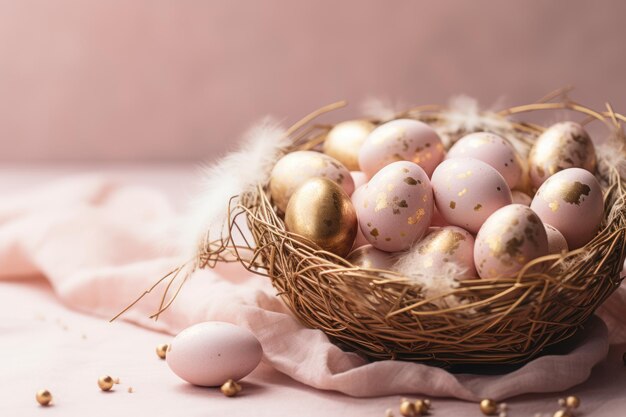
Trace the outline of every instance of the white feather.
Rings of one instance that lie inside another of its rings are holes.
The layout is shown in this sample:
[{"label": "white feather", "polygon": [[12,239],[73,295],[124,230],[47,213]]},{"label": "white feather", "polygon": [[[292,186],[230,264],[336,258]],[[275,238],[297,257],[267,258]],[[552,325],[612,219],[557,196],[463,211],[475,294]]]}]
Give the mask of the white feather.
[{"label": "white feather", "polygon": [[400,257],[391,269],[410,279],[414,283],[422,286],[425,298],[440,298],[434,302],[442,305],[453,306],[460,304],[460,300],[453,295],[445,296],[458,287],[458,278],[466,276],[468,270],[453,262],[446,262],[443,267],[427,271],[422,270],[420,257],[423,256],[417,251],[413,250],[409,250]]},{"label": "white feather", "polygon": [[[184,220],[182,237],[181,250],[186,259],[190,259],[196,254],[199,244],[205,239],[211,241],[225,237],[228,215],[228,205],[231,198],[253,190],[258,184],[266,182],[276,161],[282,154],[284,148],[290,143],[284,128],[270,118],[266,118],[248,131],[245,135],[237,151],[230,153],[217,162],[204,168],[201,192],[197,198],[192,201],[190,209]],[[238,203],[236,198],[231,204]]]}]

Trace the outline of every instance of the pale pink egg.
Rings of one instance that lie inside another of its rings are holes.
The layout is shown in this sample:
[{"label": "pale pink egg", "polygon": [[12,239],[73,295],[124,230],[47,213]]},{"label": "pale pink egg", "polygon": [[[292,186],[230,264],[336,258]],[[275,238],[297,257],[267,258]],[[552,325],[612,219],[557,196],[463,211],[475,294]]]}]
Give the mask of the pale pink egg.
[{"label": "pale pink egg", "polygon": [[550,225],[544,224],[546,230],[548,242],[548,250],[550,254],[558,254],[562,252],[566,252],[569,250],[567,242],[564,236],[557,229]]},{"label": "pale pink egg", "polygon": [[487,218],[498,209],[513,202],[511,192],[504,178],[493,167],[477,159],[465,158],[455,158],[446,160],[439,165],[434,172],[431,180],[434,191],[436,206],[438,211],[449,224],[458,226],[475,234]]},{"label": "pale pink egg", "polygon": [[422,122],[410,119],[400,119],[391,121],[379,126],[370,133],[361,148],[359,154],[359,165],[362,171],[370,178],[388,164],[398,161],[411,161],[422,167],[429,177],[439,163],[443,160],[445,152],[441,139],[433,128]]},{"label": "pale pink egg", "polygon": [[474,260],[480,278],[514,278],[526,263],[534,259],[548,254],[548,241],[546,231],[543,224],[535,212],[526,206],[518,204],[512,204],[501,208],[493,213],[484,223],[476,236],[474,254]]},{"label": "pale pink egg", "polygon": [[298,151],[289,153],[278,160],[271,173],[269,187],[272,200],[281,212],[285,211],[289,200],[294,192],[309,179],[316,178],[326,178],[332,180],[342,187],[347,194],[351,195],[355,188],[353,179],[348,169],[335,159],[323,153],[312,151]]},{"label": "pale pink egg", "polygon": [[539,216],[543,222],[552,226],[562,233],[566,240],[570,250],[582,247],[596,235],[603,217],[604,210],[602,189],[596,178],[590,172],[580,168],[569,168],[558,172],[547,179],[538,190],[530,206]]},{"label": "pale pink egg", "polygon": [[458,140],[448,151],[447,158],[472,158],[480,160],[488,164],[497,170],[504,178],[510,188],[515,187],[520,180],[523,170],[522,160],[512,144],[507,140],[496,134],[485,132],[476,132],[465,136]]},{"label": "pale pink egg", "polygon": [[263,353],[261,345],[254,335],[248,330],[230,323],[220,322],[205,322],[188,327],[177,335],[171,343],[166,356],[166,361],[172,371],[182,379],[194,385],[207,386],[219,386],[229,379],[238,380],[242,379],[256,368],[260,362]]},{"label": "pale pink egg", "polygon": [[516,190],[512,190],[512,202],[515,204],[520,204],[528,206],[530,206],[532,199],[530,196],[525,193],[521,191]]},{"label": "pale pink egg", "polygon": [[[363,196],[366,183],[356,188],[351,197],[351,200],[356,210],[358,216],[358,206],[363,206]],[[369,241],[365,237],[360,227],[357,227],[357,234],[352,249],[355,250],[355,249],[365,245],[369,245]]]},{"label": "pale pink egg", "polygon": [[391,253],[379,250],[371,245],[367,244],[359,247],[351,252],[345,259],[353,264],[364,268],[388,270],[392,267],[395,262],[395,256]]},{"label": "pale pink egg", "polygon": [[367,175],[364,172],[360,171],[350,171],[350,174],[353,180],[354,184],[354,188],[356,189],[361,186],[367,183],[368,179]]},{"label": "pale pink egg", "polygon": [[361,229],[365,237],[374,247],[389,252],[394,252],[406,249],[415,241],[423,236],[430,224],[433,210],[433,201],[432,188],[428,177],[422,168],[413,162],[399,161],[390,164],[379,171],[368,183],[363,190],[363,195],[359,192],[355,206]]},{"label": "pale pink egg", "polygon": [[454,272],[457,280],[469,279],[477,276],[474,264],[474,237],[464,229],[454,226],[445,226],[432,230],[409,250],[401,259],[396,266],[399,272],[409,275],[416,272],[428,276],[447,275]]}]

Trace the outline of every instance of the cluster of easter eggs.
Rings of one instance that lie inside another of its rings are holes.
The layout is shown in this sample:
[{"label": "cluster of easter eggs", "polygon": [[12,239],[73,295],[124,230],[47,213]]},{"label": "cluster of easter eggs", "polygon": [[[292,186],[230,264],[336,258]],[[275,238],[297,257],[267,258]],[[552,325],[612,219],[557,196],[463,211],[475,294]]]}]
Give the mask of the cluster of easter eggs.
[{"label": "cluster of easter eggs", "polygon": [[359,266],[380,269],[393,269],[398,257],[411,256],[413,268],[436,274],[451,262],[460,267],[458,279],[512,277],[533,259],[582,247],[597,234],[604,213],[602,189],[595,177],[596,156],[592,140],[582,126],[573,122],[558,123],[547,128],[537,139],[527,156],[522,156],[507,139],[491,132],[475,132],[462,137],[446,151],[439,134],[428,124],[412,119],[396,119],[377,126],[368,121],[357,120],[340,123],[328,133],[322,149],[289,153],[277,162],[271,174],[269,190],[277,211],[284,215],[286,229],[298,239],[304,239]]}]

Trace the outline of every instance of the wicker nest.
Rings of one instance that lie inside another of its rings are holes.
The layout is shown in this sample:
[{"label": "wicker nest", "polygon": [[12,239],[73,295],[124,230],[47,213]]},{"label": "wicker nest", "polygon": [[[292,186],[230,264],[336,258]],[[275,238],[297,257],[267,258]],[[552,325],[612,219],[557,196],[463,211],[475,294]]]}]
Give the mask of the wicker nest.
[{"label": "wicker nest", "polygon": [[[283,219],[278,215],[269,197],[267,184],[260,184],[257,189],[242,196],[230,207],[229,236],[221,241],[204,242],[199,254],[197,267],[210,267],[221,261],[238,260],[249,270],[269,278],[279,294],[297,317],[307,326],[321,330],[344,349],[358,352],[372,359],[396,359],[423,362],[440,366],[482,364],[519,364],[535,357],[547,348],[573,336],[600,305],[620,284],[620,274],[626,253],[626,183],[624,169],[618,163],[626,158],[621,145],[612,147],[611,159],[599,152],[598,177],[604,189],[604,219],[599,234],[583,248],[561,255],[549,255],[532,261],[514,277],[463,281],[448,293],[428,298],[420,285],[394,272],[360,268],[333,254],[303,243],[285,230]],[[521,113],[569,110],[583,114],[582,123],[602,123],[609,127],[611,142],[624,141],[621,125],[626,119],[607,106],[607,111],[595,111],[567,100],[557,102],[545,101],[492,113],[480,113],[473,125],[454,123],[454,110],[439,106],[425,106],[411,109],[396,116],[421,120],[434,126],[449,145],[471,130],[488,130],[509,137],[524,153],[545,127],[516,120]],[[317,112],[295,125],[288,132],[294,144],[284,152],[315,148],[322,143],[330,126],[315,124],[314,118],[339,106],[332,105]],[[237,220],[244,216],[252,236],[241,229]],[[462,302],[449,303],[450,296]]]}]

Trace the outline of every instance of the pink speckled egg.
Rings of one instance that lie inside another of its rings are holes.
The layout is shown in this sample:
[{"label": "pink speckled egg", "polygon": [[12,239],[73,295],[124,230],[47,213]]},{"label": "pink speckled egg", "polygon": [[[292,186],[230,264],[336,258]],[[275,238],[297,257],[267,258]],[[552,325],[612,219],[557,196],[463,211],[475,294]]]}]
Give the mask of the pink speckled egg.
[{"label": "pink speckled egg", "polygon": [[370,178],[386,165],[398,161],[411,161],[422,167],[429,177],[437,166],[444,158],[445,151],[440,138],[433,128],[422,122],[410,119],[398,119],[386,123],[378,127],[371,132],[361,147],[359,154],[359,165],[361,169]]},{"label": "pink speckled egg", "polygon": [[480,278],[513,278],[522,268],[525,264],[534,259],[548,254],[548,241],[546,231],[543,224],[535,212],[526,206],[518,204],[511,204],[496,211],[484,222],[475,239],[474,260]]},{"label": "pink speckled egg", "polygon": [[528,206],[530,206],[532,199],[530,196],[525,193],[521,191],[516,190],[512,190],[512,202],[515,204],[520,204]]},{"label": "pink speckled egg", "polygon": [[207,386],[219,386],[229,379],[238,380],[242,379],[256,368],[260,362],[263,351],[260,343],[250,331],[230,323],[220,322],[205,322],[188,327],[177,335],[171,343],[166,356],[167,363],[172,371],[182,379],[194,385]]},{"label": "pink speckled egg", "polygon": [[399,161],[390,164],[382,169],[368,182],[355,206],[361,229],[366,239],[376,248],[388,252],[394,252],[406,249],[415,241],[423,236],[430,224],[433,210],[433,201],[432,188],[428,177],[422,168],[413,162],[405,161]]},{"label": "pink speckled egg", "polygon": [[434,191],[436,206],[439,212],[449,224],[458,226],[475,234],[487,218],[498,209],[513,202],[511,192],[505,180],[496,169],[485,163],[476,159],[468,158],[454,158],[445,160],[436,168],[431,180]]},{"label": "pink speckled egg", "polygon": [[275,165],[271,173],[269,187],[272,200],[281,212],[285,212],[289,200],[292,194],[302,185],[308,180],[314,178],[326,178],[335,182],[341,186],[346,193],[350,196],[354,190],[354,182],[347,168],[333,158],[323,153],[312,151],[296,151],[283,156]]},{"label": "pink speckled egg", "polygon": [[570,250],[582,247],[596,235],[603,217],[604,210],[602,189],[595,176],[588,171],[580,168],[570,168],[558,172],[547,179],[538,190],[531,204],[531,208],[537,213],[543,222],[554,227],[563,234]]},{"label": "pink speckled egg", "polygon": [[455,278],[459,280],[477,277],[474,262],[474,237],[464,229],[454,226],[446,226],[438,228],[431,229],[426,236],[413,246],[410,250],[399,262],[399,272],[410,274],[407,267],[426,275],[435,276],[442,273],[449,273],[451,263],[459,270]]},{"label": "pink speckled egg", "polygon": [[354,184],[354,188],[356,189],[361,186],[367,183],[368,179],[367,175],[364,172],[360,171],[351,171],[350,174],[353,180]]},{"label": "pink speckled egg", "polygon": [[495,168],[504,178],[510,188],[515,187],[520,180],[523,170],[522,159],[509,141],[496,134],[485,132],[476,132],[465,136],[458,140],[448,151],[447,158],[472,158],[480,160]]},{"label": "pink speckled egg", "polygon": [[564,236],[557,229],[550,225],[544,224],[546,230],[548,242],[548,250],[550,254],[558,254],[562,252],[566,252],[569,250],[567,242]]},{"label": "pink speckled egg", "polygon": [[391,253],[382,251],[377,249],[371,245],[367,244],[366,245],[359,247],[351,252],[346,258],[346,260],[357,266],[365,268],[388,270],[392,267],[395,262],[395,256]]}]

